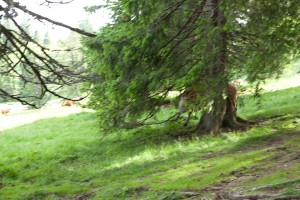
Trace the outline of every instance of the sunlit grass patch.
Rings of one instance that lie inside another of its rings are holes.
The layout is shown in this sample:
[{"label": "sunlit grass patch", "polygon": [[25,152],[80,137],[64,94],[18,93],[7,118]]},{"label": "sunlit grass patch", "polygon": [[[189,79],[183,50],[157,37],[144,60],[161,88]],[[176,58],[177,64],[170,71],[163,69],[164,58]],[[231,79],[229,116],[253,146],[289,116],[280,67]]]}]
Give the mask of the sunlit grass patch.
[{"label": "sunlit grass patch", "polygon": [[[90,126],[93,121],[92,114],[78,114],[77,119],[83,120],[90,119],[84,124],[79,121],[74,122],[74,116],[63,118],[58,118],[43,120],[27,125],[5,131],[0,136],[0,143],[2,147],[0,151],[0,162],[1,180],[3,183],[5,190],[0,190],[0,194],[3,192],[7,192],[17,190],[19,195],[27,193],[24,189],[22,193],[23,188],[22,183],[26,183],[26,187],[32,185],[33,188],[39,188],[46,185],[49,186],[54,183],[59,182],[64,179],[68,179],[68,184],[72,185],[68,176],[68,172],[62,170],[60,163],[71,162],[84,155],[84,150],[90,148],[89,143],[98,139],[97,130]],[[70,193],[71,190],[66,190]],[[19,190],[17,189],[20,184]]]},{"label": "sunlit grass patch", "polygon": [[280,90],[273,92],[262,94],[261,98],[256,100],[251,95],[243,96],[239,97],[245,106],[240,107],[238,110],[240,115],[248,119],[264,118],[265,119],[278,116],[283,116],[291,113],[300,112],[299,108],[300,106],[300,87],[294,87],[296,88],[291,88],[283,90]]},{"label": "sunlit grass patch", "polygon": [[[153,190],[183,190],[185,189],[196,190],[202,189],[218,182],[231,179],[233,174],[229,174],[233,171],[239,170],[245,167],[251,166],[260,160],[264,158],[260,151],[256,152],[235,154],[231,156],[218,156],[208,159],[203,158],[199,157],[197,160],[194,158],[193,162],[182,163],[182,164],[163,172],[149,177],[144,180],[147,184],[147,181]],[[154,184],[159,181],[161,184]]]}]

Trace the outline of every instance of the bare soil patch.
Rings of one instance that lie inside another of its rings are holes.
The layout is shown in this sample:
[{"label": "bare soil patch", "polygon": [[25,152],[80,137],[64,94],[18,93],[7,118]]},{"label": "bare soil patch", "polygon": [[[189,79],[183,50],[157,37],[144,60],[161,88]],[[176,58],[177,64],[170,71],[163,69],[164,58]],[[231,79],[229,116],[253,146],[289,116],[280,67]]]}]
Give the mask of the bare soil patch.
[{"label": "bare soil patch", "polygon": [[6,115],[0,115],[0,131],[31,123],[38,120],[43,119],[55,117],[61,117],[85,111],[91,111],[88,109],[84,109],[78,106],[62,107],[60,102],[54,102],[40,109],[27,109],[24,105],[22,108],[22,106],[18,104],[6,105],[5,106],[10,108],[11,112]]}]

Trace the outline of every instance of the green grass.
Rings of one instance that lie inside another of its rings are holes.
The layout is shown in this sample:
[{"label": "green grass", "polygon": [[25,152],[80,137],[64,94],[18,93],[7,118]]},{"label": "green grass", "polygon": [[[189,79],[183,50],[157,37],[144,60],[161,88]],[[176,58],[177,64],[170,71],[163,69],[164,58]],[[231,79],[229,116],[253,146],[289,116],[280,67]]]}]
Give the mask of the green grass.
[{"label": "green grass", "polygon": [[204,198],[215,198],[215,192],[211,187],[219,186],[225,191],[240,191],[244,193],[259,193],[268,192],[268,189],[252,191],[253,188],[272,184],[279,193],[287,195],[299,195],[299,181],[289,182],[300,177],[299,153],[300,119],[299,109],[300,87],[264,94],[260,105],[254,103],[250,96],[244,97],[245,106],[239,109],[241,116],[250,119],[267,119],[263,123],[245,132],[236,132],[224,133],[218,136],[193,135],[192,137],[178,137],[178,132],[183,124],[177,124],[150,126],[128,131],[117,131],[107,135],[103,135],[97,131],[96,113],[81,113],[65,117],[45,119],[26,125],[7,130],[0,134],[0,199],[101,199],[105,200],[126,199],[188,199],[186,192],[196,192]]},{"label": "green grass", "polygon": [[255,100],[252,95],[242,96],[238,98],[241,100],[245,106],[241,107],[239,114],[244,117],[250,119],[255,119],[260,118],[267,119],[271,117],[275,117],[282,116],[290,114],[300,114],[300,91],[299,87],[295,87],[297,88],[292,88],[270,92],[265,94],[259,99]]}]

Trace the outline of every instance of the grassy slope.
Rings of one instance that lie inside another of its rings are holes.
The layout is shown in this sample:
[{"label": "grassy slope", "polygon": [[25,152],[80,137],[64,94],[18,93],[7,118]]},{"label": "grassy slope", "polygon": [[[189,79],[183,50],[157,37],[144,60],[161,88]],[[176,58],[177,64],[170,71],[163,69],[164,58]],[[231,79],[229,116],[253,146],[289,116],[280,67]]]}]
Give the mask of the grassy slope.
[{"label": "grassy slope", "polygon": [[240,108],[240,115],[249,119],[265,119],[261,124],[245,132],[225,133],[216,137],[207,136],[179,137],[176,131],[182,126],[178,124],[163,126],[147,127],[124,132],[116,132],[104,137],[96,131],[95,113],[83,113],[60,118],[45,119],[34,123],[5,131],[0,134],[0,199],[124,199],[186,199],[192,196],[196,198],[213,198],[230,194],[265,194],[300,195],[300,160],[299,156],[300,142],[300,87],[264,94],[261,104],[256,105],[250,97],[244,97],[245,107]]}]

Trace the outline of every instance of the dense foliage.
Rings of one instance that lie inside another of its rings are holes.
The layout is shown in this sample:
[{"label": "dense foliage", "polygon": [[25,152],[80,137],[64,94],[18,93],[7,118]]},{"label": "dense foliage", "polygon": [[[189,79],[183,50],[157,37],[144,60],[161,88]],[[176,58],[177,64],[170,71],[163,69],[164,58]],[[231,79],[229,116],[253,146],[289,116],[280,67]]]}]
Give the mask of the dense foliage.
[{"label": "dense foliage", "polygon": [[258,83],[273,75],[279,75],[283,65],[299,53],[299,17],[300,12],[298,2],[294,0],[269,0],[265,1],[255,0],[246,0],[242,1],[230,0],[225,1],[209,0],[196,1],[192,0],[156,1],[140,1],[120,0],[118,1],[108,1],[108,7],[112,10],[114,22],[101,29],[97,37],[86,41],[87,53],[90,59],[92,69],[95,77],[91,84],[93,88],[93,94],[91,98],[91,106],[99,110],[103,124],[114,126],[124,125],[128,119],[151,118],[160,108],[170,91],[179,91],[194,89],[200,94],[196,102],[200,109],[205,111],[207,103],[220,99],[225,88],[224,83],[241,77],[252,83]]}]

